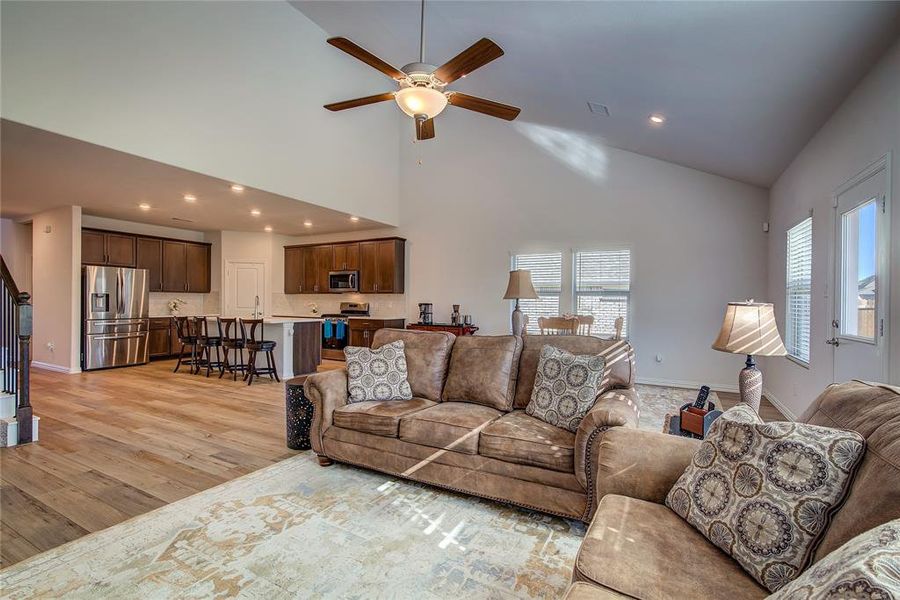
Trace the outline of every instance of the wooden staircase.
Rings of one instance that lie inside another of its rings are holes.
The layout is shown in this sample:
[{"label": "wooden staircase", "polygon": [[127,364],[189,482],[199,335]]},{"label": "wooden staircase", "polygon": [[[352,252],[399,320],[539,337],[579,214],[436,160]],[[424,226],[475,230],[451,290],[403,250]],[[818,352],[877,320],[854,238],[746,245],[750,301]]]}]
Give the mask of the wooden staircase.
[{"label": "wooden staircase", "polygon": [[32,308],[29,294],[20,292],[12,277],[2,256],[0,256],[0,447],[8,447],[37,440],[38,428],[38,417],[34,416],[30,401],[30,347],[32,332]]}]

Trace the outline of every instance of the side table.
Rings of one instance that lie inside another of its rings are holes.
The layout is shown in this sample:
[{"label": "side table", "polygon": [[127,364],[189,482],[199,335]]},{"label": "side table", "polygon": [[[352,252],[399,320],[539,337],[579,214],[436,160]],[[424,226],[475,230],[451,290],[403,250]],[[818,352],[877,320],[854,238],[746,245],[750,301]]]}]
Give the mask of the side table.
[{"label": "side table", "polygon": [[303,375],[285,381],[286,407],[286,444],[288,448],[295,450],[307,450],[311,448],[310,437],[310,430],[314,412],[314,405],[306,398],[303,385],[307,376]]}]

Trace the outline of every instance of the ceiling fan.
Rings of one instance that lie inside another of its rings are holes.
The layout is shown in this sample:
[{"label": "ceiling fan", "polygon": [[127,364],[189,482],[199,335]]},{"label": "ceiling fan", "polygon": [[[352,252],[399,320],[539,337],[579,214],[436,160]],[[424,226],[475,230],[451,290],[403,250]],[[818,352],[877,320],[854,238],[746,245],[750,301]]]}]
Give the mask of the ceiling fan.
[{"label": "ceiling fan", "polygon": [[483,38],[438,68],[424,62],[424,0],[421,3],[420,44],[419,61],[408,64],[401,69],[396,68],[346,38],[339,37],[327,39],[328,43],[387,75],[399,84],[399,90],[325,105],[329,111],[338,111],[390,100],[395,100],[402,111],[415,119],[417,140],[431,139],[435,136],[434,119],[448,104],[487,115],[511,121],[519,115],[520,108],[458,92],[445,90],[447,85],[498,58],[504,54],[502,49],[490,39]]}]

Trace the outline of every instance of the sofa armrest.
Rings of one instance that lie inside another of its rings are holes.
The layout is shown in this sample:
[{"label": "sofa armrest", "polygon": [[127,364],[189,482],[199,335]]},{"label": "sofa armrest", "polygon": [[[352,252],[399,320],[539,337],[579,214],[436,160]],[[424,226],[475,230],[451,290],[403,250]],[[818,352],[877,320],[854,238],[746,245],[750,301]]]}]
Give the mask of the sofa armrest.
[{"label": "sofa armrest", "polygon": [[322,435],[331,425],[333,421],[333,412],[338,408],[347,404],[349,398],[347,382],[347,370],[343,369],[320,372],[307,377],[304,386],[305,395],[314,406],[313,417],[310,433],[310,439],[313,450],[320,455],[324,454]]},{"label": "sofa armrest", "polygon": [[608,494],[617,494],[662,504],[669,491],[691,462],[693,456],[701,442],[695,439],[643,430],[611,429],[602,435],[599,445],[594,494],[597,500]]},{"label": "sofa armrest", "polygon": [[638,424],[639,408],[639,398],[634,388],[610,390],[603,393],[581,422],[576,432],[575,445],[575,476],[586,490],[590,489],[590,482],[596,469],[596,458],[600,433],[612,427],[623,427],[636,428]]}]

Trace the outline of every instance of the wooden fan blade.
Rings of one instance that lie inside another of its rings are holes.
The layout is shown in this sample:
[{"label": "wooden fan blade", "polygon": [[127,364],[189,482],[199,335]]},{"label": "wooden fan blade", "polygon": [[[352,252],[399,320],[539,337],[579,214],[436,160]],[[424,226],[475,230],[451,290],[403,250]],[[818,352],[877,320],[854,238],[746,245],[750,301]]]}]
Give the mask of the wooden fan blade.
[{"label": "wooden fan blade", "polygon": [[338,111],[376,103],[395,99],[393,91],[387,93],[379,94],[340,102],[324,105],[325,108],[331,111]]},{"label": "wooden fan blade", "polygon": [[327,39],[327,43],[339,49],[378,70],[395,80],[403,80],[408,76],[404,73],[348,39],[340,37]]},{"label": "wooden fan blade", "polygon": [[434,119],[433,119],[421,120],[416,120],[416,134],[417,140],[425,140],[435,138]]},{"label": "wooden fan blade", "polygon": [[449,94],[448,103],[455,106],[510,121],[514,120],[519,114],[521,109],[513,106],[457,92]]},{"label": "wooden fan blade", "polygon": [[498,58],[504,54],[503,50],[490,39],[483,38],[437,69],[433,74],[436,78],[447,84],[481,67]]}]

